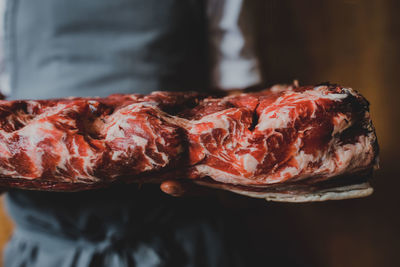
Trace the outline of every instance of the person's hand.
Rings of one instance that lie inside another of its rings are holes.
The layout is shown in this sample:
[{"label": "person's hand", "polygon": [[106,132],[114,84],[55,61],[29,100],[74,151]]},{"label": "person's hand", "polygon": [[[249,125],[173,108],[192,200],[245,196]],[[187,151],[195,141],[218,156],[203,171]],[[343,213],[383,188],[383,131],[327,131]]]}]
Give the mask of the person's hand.
[{"label": "person's hand", "polygon": [[176,197],[204,196],[216,198],[220,204],[225,208],[234,211],[239,211],[248,210],[251,205],[254,204],[249,198],[229,192],[198,185],[190,181],[184,180],[169,180],[161,183],[160,188],[163,192],[169,195]]},{"label": "person's hand", "polygon": [[224,88],[226,89],[218,88],[213,88],[213,90],[211,92],[215,93],[218,96],[231,96],[238,95],[244,93],[250,93],[255,92],[268,88],[268,86],[262,83],[263,84],[257,84],[244,88]]},{"label": "person's hand", "polygon": [[246,92],[242,89],[230,89],[232,90],[228,90],[227,93],[228,96],[238,95],[243,93]]},{"label": "person's hand", "polygon": [[175,197],[190,196],[201,196],[214,194],[216,190],[211,188],[209,188],[194,184],[193,182],[184,180],[168,180],[161,183],[160,188],[163,192],[167,194]]}]

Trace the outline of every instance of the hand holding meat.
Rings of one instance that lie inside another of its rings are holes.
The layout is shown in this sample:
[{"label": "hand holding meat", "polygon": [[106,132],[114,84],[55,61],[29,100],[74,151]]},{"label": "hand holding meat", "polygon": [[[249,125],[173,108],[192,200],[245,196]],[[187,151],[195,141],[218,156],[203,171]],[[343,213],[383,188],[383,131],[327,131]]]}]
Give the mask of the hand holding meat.
[{"label": "hand holding meat", "polygon": [[195,93],[156,92],[149,95],[112,95],[106,98],[75,98],[52,100],[0,101],[0,186],[40,190],[72,191],[96,188],[119,182],[156,183],[185,177],[198,184],[224,189],[251,196],[284,201],[311,201],[357,197],[369,195],[372,191],[367,181],[377,163],[378,147],[375,132],[369,115],[368,102],[354,90],[334,85],[322,85],[313,87],[276,86],[266,91],[221,97],[210,97]]}]

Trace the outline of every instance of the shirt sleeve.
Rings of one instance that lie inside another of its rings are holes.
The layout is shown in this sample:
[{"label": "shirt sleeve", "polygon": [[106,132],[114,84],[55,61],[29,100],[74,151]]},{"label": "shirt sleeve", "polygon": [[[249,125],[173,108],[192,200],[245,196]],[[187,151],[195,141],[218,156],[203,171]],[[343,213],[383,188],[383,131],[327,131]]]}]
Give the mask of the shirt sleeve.
[{"label": "shirt sleeve", "polygon": [[6,69],[5,45],[5,27],[6,5],[6,0],[0,0],[0,93],[6,96],[10,95],[11,91],[8,73]]},{"label": "shirt sleeve", "polygon": [[213,64],[211,74],[213,87],[221,89],[241,89],[261,83],[261,77],[258,60],[255,56],[250,37],[239,25],[239,20],[243,4],[243,0],[208,0],[207,10],[209,35],[210,41],[210,50]]}]

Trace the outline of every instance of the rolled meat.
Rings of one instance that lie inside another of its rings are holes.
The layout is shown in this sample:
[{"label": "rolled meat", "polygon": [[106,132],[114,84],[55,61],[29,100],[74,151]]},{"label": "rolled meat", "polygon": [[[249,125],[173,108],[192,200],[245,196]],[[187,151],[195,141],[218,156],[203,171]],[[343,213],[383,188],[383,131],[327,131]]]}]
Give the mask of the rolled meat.
[{"label": "rolled meat", "polygon": [[378,143],[369,113],[369,105],[366,99],[354,90],[336,85],[325,85],[299,87],[279,85],[259,92],[238,94],[233,96],[209,96],[197,93],[155,92],[149,95],[112,95],[106,98],[76,98],[44,100],[0,101],[0,186],[39,190],[66,191],[76,191],[108,186],[113,183],[157,183],[167,179],[189,179],[197,184],[223,189],[250,196],[279,201],[317,201],[367,196],[373,191],[367,182],[378,162]]}]

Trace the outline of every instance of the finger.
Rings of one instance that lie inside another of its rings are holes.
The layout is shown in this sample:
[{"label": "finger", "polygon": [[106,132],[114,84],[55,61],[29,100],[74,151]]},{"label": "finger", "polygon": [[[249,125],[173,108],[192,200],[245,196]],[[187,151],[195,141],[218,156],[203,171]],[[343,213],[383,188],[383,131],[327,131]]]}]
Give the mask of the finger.
[{"label": "finger", "polygon": [[160,188],[163,192],[172,196],[178,197],[184,195],[185,193],[185,189],[183,185],[179,182],[175,180],[171,180],[169,181],[165,181],[161,183]]},{"label": "finger", "polygon": [[166,193],[170,195],[178,197],[185,196],[200,196],[209,195],[216,191],[213,189],[202,186],[195,184],[191,181],[181,180],[170,180],[163,182],[160,186],[161,190]]},{"label": "finger", "polygon": [[236,95],[238,95],[244,92],[243,90],[239,89],[232,89],[227,92],[229,96]]}]

